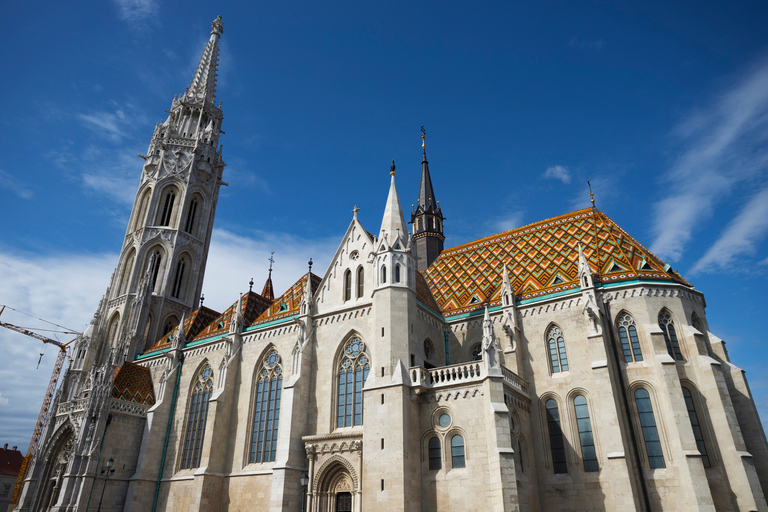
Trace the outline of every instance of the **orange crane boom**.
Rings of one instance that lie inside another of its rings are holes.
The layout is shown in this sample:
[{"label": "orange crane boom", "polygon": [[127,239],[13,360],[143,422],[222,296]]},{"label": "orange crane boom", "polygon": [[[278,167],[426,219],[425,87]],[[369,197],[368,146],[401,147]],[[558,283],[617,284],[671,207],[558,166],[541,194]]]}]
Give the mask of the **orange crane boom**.
[{"label": "orange crane boom", "polygon": [[[36,452],[45,422],[47,418],[50,406],[62,368],[66,358],[68,347],[74,340],[64,344],[19,326],[0,321],[0,326],[40,340],[45,343],[49,343],[59,347],[59,352],[40,411],[27,452],[22,461],[20,471],[14,489],[12,499],[12,503],[18,503],[23,488],[23,484],[27,469],[32,456]],[[6,305],[0,309],[0,316],[5,311]],[[79,334],[72,331],[65,331],[69,334]]]}]

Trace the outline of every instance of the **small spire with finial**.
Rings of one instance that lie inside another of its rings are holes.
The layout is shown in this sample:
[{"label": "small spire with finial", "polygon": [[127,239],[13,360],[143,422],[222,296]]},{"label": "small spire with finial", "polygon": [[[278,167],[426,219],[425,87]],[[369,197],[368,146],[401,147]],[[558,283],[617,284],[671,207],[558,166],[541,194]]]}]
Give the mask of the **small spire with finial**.
[{"label": "small spire with finial", "polygon": [[394,159],[393,158],[391,166],[390,173],[391,176],[395,176],[395,170],[396,168]]},{"label": "small spire with finial", "polygon": [[205,294],[201,294],[200,301],[200,308],[204,307],[203,306],[204,300],[205,300],[204,295]]},{"label": "small spire with finial", "polygon": [[249,293],[253,292],[252,291],[252,289],[254,282],[252,277],[249,282]]},{"label": "small spire with finial", "polygon": [[591,201],[593,209],[595,207],[595,203],[594,194],[592,190],[590,182],[588,180],[588,185],[590,193]]}]

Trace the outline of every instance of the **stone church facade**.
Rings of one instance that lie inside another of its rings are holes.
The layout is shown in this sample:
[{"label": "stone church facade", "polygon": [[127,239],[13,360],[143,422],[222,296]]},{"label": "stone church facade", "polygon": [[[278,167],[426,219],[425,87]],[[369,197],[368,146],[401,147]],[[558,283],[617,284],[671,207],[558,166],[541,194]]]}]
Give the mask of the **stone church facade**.
[{"label": "stone church facade", "polygon": [[407,224],[399,200],[394,161],[380,227],[372,234],[358,221],[356,209],[328,268],[308,272],[276,298],[270,276],[260,294],[249,290],[221,314],[201,305],[200,296],[224,164],[218,143],[223,115],[214,98],[222,20],[217,19],[190,87],[173,101],[168,119],[154,129],[117,268],[88,330],[78,339],[26,478],[18,511],[96,511],[106,460],[113,459],[115,471],[104,486],[103,509],[133,511],[351,511],[768,510],[763,489],[768,489],[768,445],[743,371],[729,361],[724,342],[708,330],[703,295],[600,211],[591,207],[445,250],[442,208],[436,199],[423,142],[420,196]]}]

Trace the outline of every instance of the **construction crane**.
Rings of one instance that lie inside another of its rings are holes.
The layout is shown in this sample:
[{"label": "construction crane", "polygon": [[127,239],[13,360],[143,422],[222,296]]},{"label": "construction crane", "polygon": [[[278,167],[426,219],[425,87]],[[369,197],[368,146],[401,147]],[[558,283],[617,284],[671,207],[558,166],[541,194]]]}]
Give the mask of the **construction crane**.
[{"label": "construction crane", "polygon": [[[18,477],[13,492],[12,503],[18,503],[23,488],[23,484],[29,462],[36,451],[49,410],[60,374],[67,355],[68,346],[75,340],[63,343],[18,326],[5,322],[0,321],[0,326],[37,339],[45,343],[54,345],[59,348],[59,352],[40,411],[27,452],[23,459]],[[71,335],[80,335],[81,333],[62,327],[63,331],[56,331]],[[6,307],[4,304],[0,310],[0,316],[5,311]],[[14,308],[7,308],[16,311]],[[48,323],[53,323],[38,319]]]}]

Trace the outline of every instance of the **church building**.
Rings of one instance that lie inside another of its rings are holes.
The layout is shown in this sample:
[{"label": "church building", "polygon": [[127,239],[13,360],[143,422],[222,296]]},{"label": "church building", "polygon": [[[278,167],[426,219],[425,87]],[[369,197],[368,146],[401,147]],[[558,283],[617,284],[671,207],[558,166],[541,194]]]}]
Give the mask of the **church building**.
[{"label": "church building", "polygon": [[594,206],[446,249],[445,219],[434,189],[440,189],[439,169],[431,177],[424,133],[418,199],[407,222],[396,187],[396,163],[391,164],[388,190],[381,188],[381,225],[363,226],[354,210],[328,268],[309,267],[288,290],[274,290],[270,275],[260,294],[248,289],[221,313],[203,305],[200,298],[225,163],[219,142],[224,114],[215,97],[222,19],[217,17],[190,86],[172,101],[167,119],[155,127],[145,155],[135,201],[115,271],[87,331],[77,339],[38,444],[26,470],[16,511],[222,512],[231,511],[309,512],[624,511],[768,511],[768,444],[743,371],[731,363],[723,341],[709,330],[703,294]]}]

